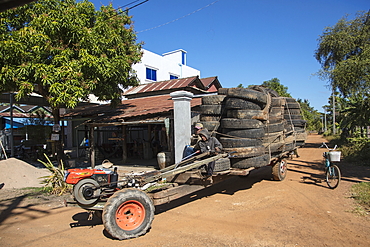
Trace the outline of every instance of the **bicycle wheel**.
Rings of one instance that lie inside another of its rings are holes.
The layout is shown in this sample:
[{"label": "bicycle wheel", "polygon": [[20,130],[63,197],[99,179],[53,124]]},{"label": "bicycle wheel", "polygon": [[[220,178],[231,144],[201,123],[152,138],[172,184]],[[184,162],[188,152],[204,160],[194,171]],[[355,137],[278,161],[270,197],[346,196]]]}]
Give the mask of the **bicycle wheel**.
[{"label": "bicycle wheel", "polygon": [[335,189],[339,184],[341,179],[341,174],[339,169],[336,165],[332,165],[328,167],[326,171],[326,181],[328,185],[331,189]]}]

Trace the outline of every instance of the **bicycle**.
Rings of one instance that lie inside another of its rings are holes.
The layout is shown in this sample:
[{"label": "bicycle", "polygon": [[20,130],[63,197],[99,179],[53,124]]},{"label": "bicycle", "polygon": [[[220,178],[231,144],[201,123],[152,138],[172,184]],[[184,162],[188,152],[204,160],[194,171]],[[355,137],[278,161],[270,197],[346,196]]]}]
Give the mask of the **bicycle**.
[{"label": "bicycle", "polygon": [[325,158],[324,166],[325,164],[325,172],[326,182],[329,187],[329,188],[334,189],[339,185],[341,178],[341,173],[339,167],[332,162],[339,162],[341,153],[340,151],[335,151],[337,147],[337,145],[335,145],[333,149],[331,149],[323,142],[322,146],[319,147],[326,147],[328,151],[323,153],[323,157]]}]

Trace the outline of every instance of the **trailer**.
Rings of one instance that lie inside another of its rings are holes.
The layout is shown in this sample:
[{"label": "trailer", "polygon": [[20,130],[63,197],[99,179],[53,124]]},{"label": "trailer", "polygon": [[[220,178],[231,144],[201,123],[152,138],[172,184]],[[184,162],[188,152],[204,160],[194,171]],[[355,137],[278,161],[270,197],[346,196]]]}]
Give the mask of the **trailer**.
[{"label": "trailer", "polygon": [[[156,170],[148,172],[124,174],[121,178],[117,179],[116,170],[106,169],[69,169],[64,177],[67,183],[74,184],[73,191],[74,201],[68,201],[66,206],[77,206],[89,211],[102,218],[103,224],[106,231],[113,237],[121,240],[133,238],[146,234],[150,228],[154,218],[155,206],[171,202],[184,196],[203,189],[223,181],[234,176],[247,176],[254,167],[246,169],[230,168],[220,171],[214,172],[211,180],[203,172],[202,167],[213,161],[221,160],[226,163],[233,154],[227,153],[216,154],[204,153],[183,161],[160,170]],[[275,180],[284,180],[287,171],[286,158],[290,154],[286,152],[277,157],[272,158],[270,164],[272,167],[272,175]]]}]

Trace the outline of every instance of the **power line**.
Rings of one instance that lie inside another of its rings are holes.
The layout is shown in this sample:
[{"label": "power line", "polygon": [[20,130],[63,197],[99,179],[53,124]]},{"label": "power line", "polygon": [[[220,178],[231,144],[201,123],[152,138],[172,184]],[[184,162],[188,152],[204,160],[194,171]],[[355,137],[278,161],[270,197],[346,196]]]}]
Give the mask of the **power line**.
[{"label": "power line", "polygon": [[184,18],[189,16],[206,8],[216,3],[221,0],[217,0],[203,7],[188,14],[176,19],[160,25],[147,29],[137,32],[138,33],[140,33],[151,30],[164,26],[177,21]]}]

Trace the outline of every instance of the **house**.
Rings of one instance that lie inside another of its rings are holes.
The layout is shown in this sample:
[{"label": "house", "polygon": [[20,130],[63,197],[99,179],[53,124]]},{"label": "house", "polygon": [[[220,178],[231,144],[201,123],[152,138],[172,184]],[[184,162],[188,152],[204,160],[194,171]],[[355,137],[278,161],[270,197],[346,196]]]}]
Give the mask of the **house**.
[{"label": "house", "polygon": [[101,160],[114,157],[121,158],[124,162],[128,158],[134,157],[148,159],[155,158],[158,152],[164,151],[173,152],[173,115],[174,103],[169,93],[180,91],[186,91],[192,93],[193,97],[190,103],[192,111],[192,124],[199,120],[199,112],[197,108],[201,103],[201,97],[207,94],[213,94],[222,86],[216,77],[201,79],[197,76],[192,77],[184,78],[146,84],[131,88],[124,95],[127,99],[122,101],[121,105],[114,109],[107,105],[99,105],[86,108],[77,108],[64,115],[64,119],[69,119],[73,121],[71,125],[75,133],[70,133],[73,137],[73,146],[82,149],[87,148],[82,144],[84,139],[94,140],[89,142],[98,150],[96,157]]},{"label": "house", "polygon": [[174,79],[184,78],[194,76],[200,76],[200,71],[194,68],[187,66],[187,52],[181,49],[159,55],[147,50],[142,49],[143,55],[141,61],[133,66],[133,67],[140,82],[140,84],[144,84],[162,81],[166,81]]}]

